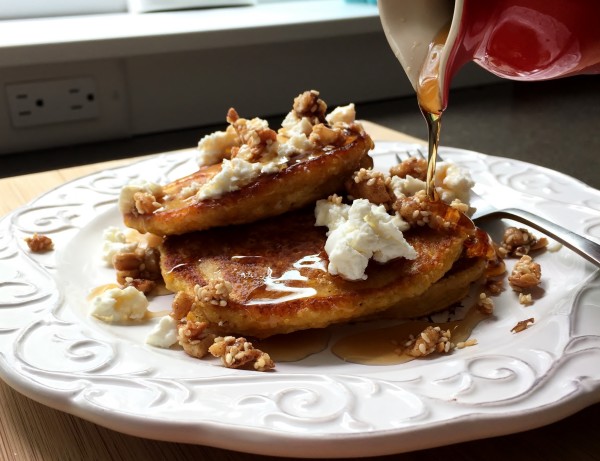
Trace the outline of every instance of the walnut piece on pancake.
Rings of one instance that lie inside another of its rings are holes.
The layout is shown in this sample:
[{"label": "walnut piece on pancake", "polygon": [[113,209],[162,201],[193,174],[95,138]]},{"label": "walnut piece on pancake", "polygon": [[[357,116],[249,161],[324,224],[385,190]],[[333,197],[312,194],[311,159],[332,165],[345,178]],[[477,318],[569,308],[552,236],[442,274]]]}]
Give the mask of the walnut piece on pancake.
[{"label": "walnut piece on pancake", "polygon": [[194,304],[194,297],[188,294],[184,291],[178,291],[175,295],[172,304],[172,308],[171,315],[177,320],[181,320],[185,318],[192,309]]},{"label": "walnut piece on pancake", "polygon": [[161,207],[160,202],[164,196],[161,185],[145,180],[137,180],[128,184],[121,189],[119,200],[119,206],[121,213],[133,213],[137,215],[151,215]]},{"label": "walnut piece on pancake", "polygon": [[30,251],[34,253],[42,253],[54,250],[54,245],[52,239],[42,234],[34,233],[32,237],[28,237],[24,239]]},{"label": "walnut piece on pancake", "polygon": [[310,90],[302,93],[295,98],[293,104],[293,112],[299,117],[305,117],[310,120],[311,124],[315,125],[324,121],[325,121],[325,115],[327,110],[327,106],[324,101],[320,99],[320,93],[315,90]]},{"label": "walnut piece on pancake", "polygon": [[222,307],[226,307],[232,287],[231,283],[222,279],[212,279],[205,286],[195,285],[194,290],[197,302],[209,303],[214,305],[218,305]]},{"label": "walnut piece on pancake", "polygon": [[383,173],[368,169],[362,168],[354,173],[353,177],[346,181],[346,190],[351,197],[356,198],[363,198],[374,204],[383,205],[389,210],[394,198],[389,188],[389,178]]},{"label": "walnut piece on pancake", "polygon": [[404,179],[409,176],[422,181],[425,181],[427,176],[427,160],[423,158],[410,157],[395,165],[390,168],[390,175],[399,177]]}]

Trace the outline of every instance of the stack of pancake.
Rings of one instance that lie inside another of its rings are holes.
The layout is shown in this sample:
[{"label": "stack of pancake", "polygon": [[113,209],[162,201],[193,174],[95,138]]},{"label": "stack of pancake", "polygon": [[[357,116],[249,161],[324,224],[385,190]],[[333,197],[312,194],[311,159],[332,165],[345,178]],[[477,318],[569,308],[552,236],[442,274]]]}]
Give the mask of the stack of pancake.
[{"label": "stack of pancake", "polygon": [[163,198],[158,200],[160,207],[152,213],[140,214],[133,211],[124,214],[125,224],[142,232],[150,232],[165,237],[160,249],[162,274],[168,289],[176,293],[182,291],[194,297],[198,288],[219,281],[229,282],[230,289],[226,303],[196,302],[188,316],[208,324],[211,331],[223,335],[238,335],[261,338],[273,335],[373,317],[414,318],[447,308],[464,298],[473,282],[481,277],[486,267],[488,248],[473,252],[473,242],[479,237],[470,222],[451,231],[436,230],[428,226],[413,226],[403,235],[418,254],[414,260],[398,258],[383,264],[369,261],[365,280],[351,281],[327,272],[328,258],[325,248],[327,228],[315,226],[315,201],[343,191],[343,183],[357,170],[373,163],[367,153],[374,145],[363,129],[345,130],[343,140],[290,164],[278,173],[262,175],[240,188],[217,197],[197,201],[173,199],[186,187],[205,184],[220,171],[220,164],[201,167],[197,172],[163,187]]}]

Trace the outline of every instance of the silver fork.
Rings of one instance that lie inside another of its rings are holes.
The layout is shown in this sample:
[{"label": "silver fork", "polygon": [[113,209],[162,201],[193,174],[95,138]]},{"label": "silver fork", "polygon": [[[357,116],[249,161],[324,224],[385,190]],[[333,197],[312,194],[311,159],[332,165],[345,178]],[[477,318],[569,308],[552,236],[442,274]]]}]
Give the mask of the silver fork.
[{"label": "silver fork", "polygon": [[[508,219],[519,222],[533,228],[546,235],[551,237],[598,267],[600,267],[600,245],[559,225],[527,211],[515,208],[497,209],[483,198],[471,190],[470,195],[470,206],[476,209],[476,211],[471,218],[478,224],[496,219]],[[399,162],[410,157],[418,157],[426,159],[425,154],[419,149],[396,153],[396,157]],[[443,161],[438,153],[437,161]]]}]

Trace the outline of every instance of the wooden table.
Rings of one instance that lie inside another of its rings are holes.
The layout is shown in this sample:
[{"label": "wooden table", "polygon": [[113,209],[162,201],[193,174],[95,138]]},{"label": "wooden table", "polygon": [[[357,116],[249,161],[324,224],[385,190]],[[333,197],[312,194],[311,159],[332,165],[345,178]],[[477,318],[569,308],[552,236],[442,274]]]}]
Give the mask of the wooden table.
[{"label": "wooden table", "polygon": [[[125,435],[99,426],[79,418],[44,406],[21,395],[0,380],[0,460],[159,460],[257,460],[265,457],[207,447],[155,441]],[[600,404],[595,404],[561,421],[527,432],[398,455],[386,456],[379,459],[420,460],[508,460],[518,460],[522,459],[552,461],[600,460],[600,439],[598,432],[600,417]],[[72,179],[97,171],[122,164],[127,161],[119,160],[4,179],[0,180],[0,215],[4,215],[52,188]],[[422,141],[371,123],[366,122],[367,129],[375,140],[395,140],[413,142]]]}]

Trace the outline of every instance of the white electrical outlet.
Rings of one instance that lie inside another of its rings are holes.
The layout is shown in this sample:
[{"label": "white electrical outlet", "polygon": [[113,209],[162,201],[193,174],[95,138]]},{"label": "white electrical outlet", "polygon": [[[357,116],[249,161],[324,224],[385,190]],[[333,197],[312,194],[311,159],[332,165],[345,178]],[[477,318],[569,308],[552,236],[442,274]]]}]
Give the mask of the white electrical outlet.
[{"label": "white electrical outlet", "polygon": [[35,81],[23,83],[6,84],[6,91],[12,125],[16,128],[21,128],[91,119],[99,117],[98,98],[96,92],[96,85],[94,79],[86,77],[68,79]]}]

